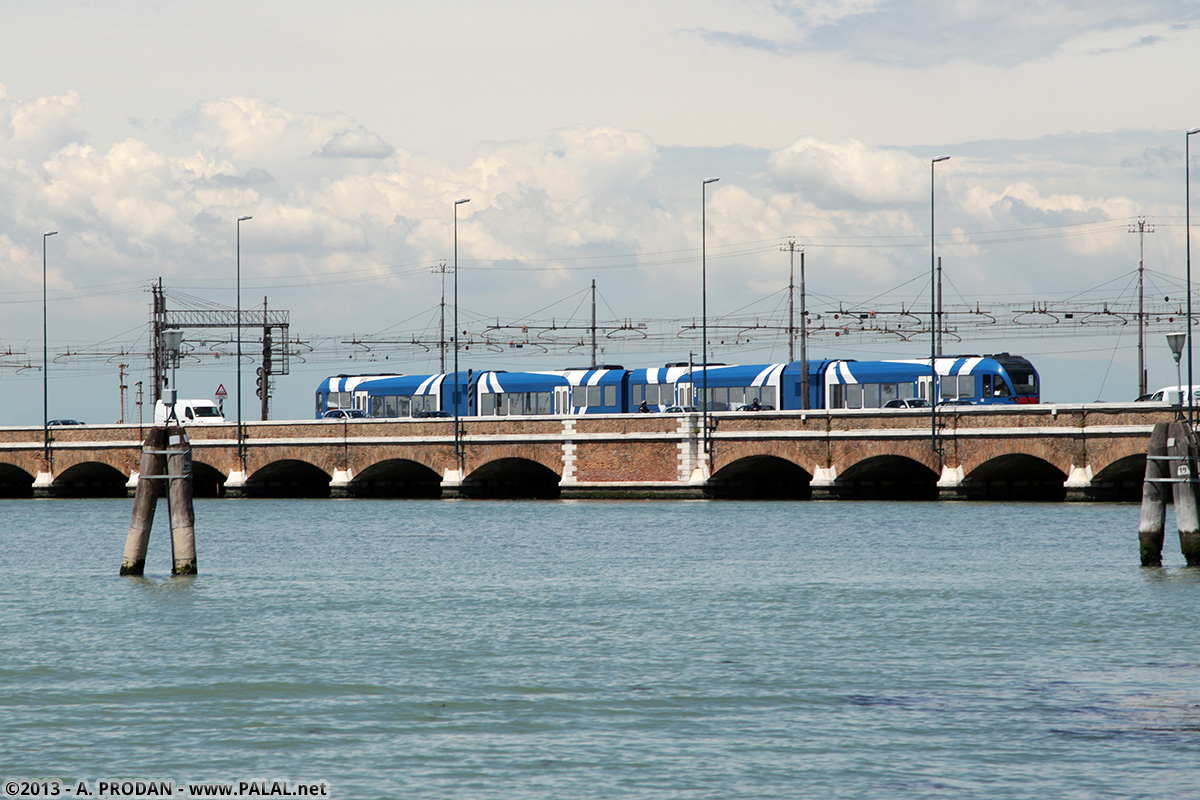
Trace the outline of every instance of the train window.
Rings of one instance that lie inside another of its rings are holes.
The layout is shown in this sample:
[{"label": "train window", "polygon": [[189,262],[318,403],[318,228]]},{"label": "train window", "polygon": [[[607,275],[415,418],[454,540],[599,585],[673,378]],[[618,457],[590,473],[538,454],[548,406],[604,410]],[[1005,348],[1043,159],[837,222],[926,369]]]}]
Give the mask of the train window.
[{"label": "train window", "polygon": [[644,401],[648,401],[647,395],[652,387],[638,384],[631,387],[631,395],[630,395],[632,404],[637,405]]},{"label": "train window", "polygon": [[856,384],[847,384],[845,387],[845,407],[854,409],[863,408],[863,386]]},{"label": "train window", "polygon": [[913,398],[915,395],[914,386],[910,383],[898,384],[898,396],[903,399],[908,398]]},{"label": "train window", "polygon": [[614,384],[603,387],[603,405],[607,407],[615,407],[617,404],[617,388]]},{"label": "train window", "polygon": [[602,405],[602,387],[598,386],[587,386],[587,401],[586,405],[590,407],[598,407]]},{"label": "train window", "polygon": [[553,392],[540,392],[536,394],[536,413],[542,415],[553,414]]},{"label": "train window", "polygon": [[862,386],[863,392],[863,397],[862,406],[865,408],[880,408],[880,384],[865,384]]},{"label": "train window", "polygon": [[995,376],[993,387],[992,396],[997,397],[1010,397],[1011,393],[1008,386],[1000,376]]},{"label": "train window", "polygon": [[587,406],[587,387],[583,386],[572,387],[571,400],[571,406],[579,408]]},{"label": "train window", "polygon": [[899,397],[898,385],[894,383],[885,383],[880,385],[879,407],[883,407],[888,402]]},{"label": "train window", "polygon": [[761,404],[776,407],[776,392],[775,387],[762,386],[764,387],[759,387],[761,391],[759,397]]}]

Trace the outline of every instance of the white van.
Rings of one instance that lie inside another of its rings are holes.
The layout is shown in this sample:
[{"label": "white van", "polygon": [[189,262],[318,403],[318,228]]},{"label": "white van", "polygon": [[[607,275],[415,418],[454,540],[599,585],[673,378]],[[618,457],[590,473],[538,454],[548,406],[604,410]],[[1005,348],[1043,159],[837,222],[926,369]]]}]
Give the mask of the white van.
[{"label": "white van", "polygon": [[[181,399],[175,402],[175,416],[181,424],[221,424],[226,422],[221,410],[215,402],[205,399]],[[167,420],[168,408],[161,399],[156,403],[154,417],[155,424],[164,424]]]},{"label": "white van", "polygon": [[[1149,395],[1138,399],[1141,400],[1156,402],[1167,402],[1173,405],[1182,405],[1182,401],[1184,396],[1185,387],[1180,385],[1164,387]],[[1192,391],[1192,406],[1200,405],[1200,386],[1194,385],[1190,387]]]}]

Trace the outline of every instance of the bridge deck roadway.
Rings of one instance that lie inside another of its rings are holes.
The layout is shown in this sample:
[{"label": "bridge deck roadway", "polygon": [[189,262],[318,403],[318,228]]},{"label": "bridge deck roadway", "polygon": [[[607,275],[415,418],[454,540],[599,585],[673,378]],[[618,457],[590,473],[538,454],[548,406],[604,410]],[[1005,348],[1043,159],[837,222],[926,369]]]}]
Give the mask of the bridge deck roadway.
[{"label": "bridge deck roadway", "polygon": [[[237,456],[235,424],[189,427],[198,495],[508,496],[621,495],[713,496],[717,497],[1139,499],[1149,433],[1156,422],[1173,420],[1175,411],[1161,403],[989,407],[892,411],[864,410],[714,414],[706,454],[700,415],[628,414],[566,418],[516,417],[461,420],[464,455],[456,459],[451,419],[245,422],[245,464]],[[45,459],[41,428],[0,428],[0,495],[120,495],[135,486],[145,428],[134,424],[52,428],[49,461]]]}]

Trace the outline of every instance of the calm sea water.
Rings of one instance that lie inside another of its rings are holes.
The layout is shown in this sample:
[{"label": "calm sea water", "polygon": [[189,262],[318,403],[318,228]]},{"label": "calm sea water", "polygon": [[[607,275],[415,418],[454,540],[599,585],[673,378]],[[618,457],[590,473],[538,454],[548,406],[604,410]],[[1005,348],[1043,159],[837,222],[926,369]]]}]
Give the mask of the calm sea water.
[{"label": "calm sea water", "polygon": [[118,578],[131,500],[0,502],[0,778],[196,780],[327,780],[336,798],[1200,798],[1200,571],[1183,567],[1170,515],[1165,568],[1139,568],[1135,505],[640,502],[322,501],[197,501],[199,577],[171,579],[167,521],[160,508],[145,579]]}]

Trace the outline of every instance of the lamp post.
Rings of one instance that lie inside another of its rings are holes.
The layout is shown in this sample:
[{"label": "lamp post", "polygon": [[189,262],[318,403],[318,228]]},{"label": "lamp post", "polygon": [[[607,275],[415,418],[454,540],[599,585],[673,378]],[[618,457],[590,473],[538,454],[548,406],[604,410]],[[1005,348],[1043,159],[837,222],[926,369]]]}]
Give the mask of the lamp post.
[{"label": "lamp post", "polygon": [[1190,233],[1191,228],[1190,219],[1190,136],[1200,132],[1200,126],[1187,130],[1185,137],[1185,179],[1186,259],[1187,307],[1187,352],[1189,381],[1187,393],[1187,417],[1189,430],[1193,424],[1193,409],[1191,384],[1193,384],[1192,329],[1192,299]]},{"label": "lamp post", "polygon": [[935,226],[935,164],[951,159],[949,155],[941,155],[931,159],[931,286],[930,290],[931,296],[930,332],[931,338],[931,381],[929,387],[929,398],[931,410],[931,446],[934,452],[938,453],[936,412],[937,406],[937,376],[936,365],[937,349],[936,345],[937,339],[935,328],[937,300],[936,291],[936,249]]},{"label": "lamp post", "polygon": [[458,305],[457,212],[458,206],[470,202],[470,198],[463,198],[455,201],[453,205],[454,217],[453,233],[454,241],[453,247],[454,267],[453,271],[454,317],[454,360],[453,367],[454,371],[451,396],[453,408],[454,440],[454,454],[458,464],[461,480],[461,474],[464,468],[464,461],[461,440],[459,412],[459,330]]},{"label": "lamp post", "polygon": [[47,238],[57,234],[58,230],[50,230],[43,233],[43,411],[44,457],[46,464],[46,469],[50,470],[50,448],[48,430],[48,344],[47,303]]},{"label": "lamp post", "polygon": [[703,426],[703,450],[707,457],[711,454],[711,445],[709,439],[710,400],[708,391],[707,370],[708,366],[707,351],[706,263],[706,199],[707,185],[719,181],[719,177],[710,177],[702,180],[702,365],[703,373],[702,384],[701,405]]},{"label": "lamp post", "polygon": [[171,369],[171,382],[170,389],[165,393],[164,404],[167,409],[167,421],[177,419],[176,406],[178,399],[176,372],[181,344],[183,337],[183,331],[178,329],[170,329],[163,332],[162,337],[167,351]]},{"label": "lamp post", "polygon": [[240,224],[244,221],[252,220],[252,216],[246,215],[237,217],[236,224],[236,345],[237,374],[236,378],[237,394],[236,410],[237,416],[237,454],[241,467],[245,470],[244,439],[242,409],[242,382],[241,378],[242,340],[242,325],[240,295]]},{"label": "lamp post", "polygon": [[[1171,333],[1166,335],[1169,347],[1171,350],[1177,369],[1177,384],[1182,388],[1180,370],[1180,362],[1182,350],[1186,341],[1188,340],[1188,334],[1181,332]],[[1182,396],[1181,394],[1180,404],[1177,408],[1177,418],[1182,418]]]}]

